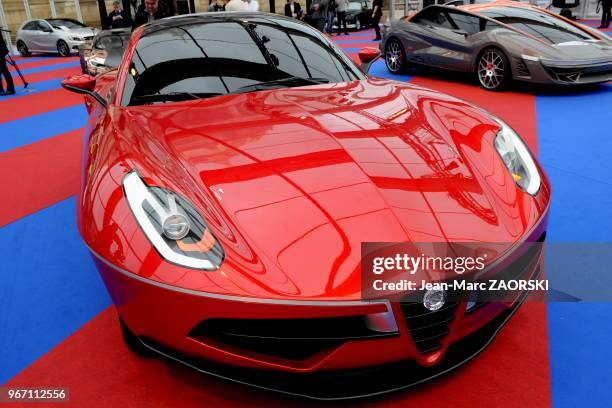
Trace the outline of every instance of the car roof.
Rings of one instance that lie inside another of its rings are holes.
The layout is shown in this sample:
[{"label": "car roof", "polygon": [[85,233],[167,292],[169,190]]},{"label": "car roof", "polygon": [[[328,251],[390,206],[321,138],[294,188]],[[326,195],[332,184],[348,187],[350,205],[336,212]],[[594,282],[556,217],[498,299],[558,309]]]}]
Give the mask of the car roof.
[{"label": "car roof", "polygon": [[143,26],[143,36],[157,31],[163,28],[170,28],[199,23],[207,23],[223,21],[238,21],[243,23],[247,20],[251,19],[264,20],[284,26],[299,24],[304,24],[295,19],[280,15],[263,12],[206,12],[202,13],[174,16],[154,21]]},{"label": "car roof", "polygon": [[480,11],[486,11],[511,7],[513,8],[532,9],[539,11],[543,11],[543,10],[535,6],[517,1],[505,0],[498,0],[488,3],[470,4],[458,6],[457,8],[466,11],[476,14]]}]

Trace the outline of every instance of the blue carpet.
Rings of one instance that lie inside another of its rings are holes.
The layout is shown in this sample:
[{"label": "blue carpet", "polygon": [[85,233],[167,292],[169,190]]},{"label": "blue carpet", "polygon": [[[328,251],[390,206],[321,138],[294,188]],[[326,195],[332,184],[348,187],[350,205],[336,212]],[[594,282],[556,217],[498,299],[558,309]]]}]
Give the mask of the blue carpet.
[{"label": "blue carpet", "polygon": [[111,302],[86,247],[82,243],[76,227],[75,199],[71,198],[19,220],[0,229],[0,257],[3,261],[0,273],[0,370],[0,384],[4,383],[109,306]]}]

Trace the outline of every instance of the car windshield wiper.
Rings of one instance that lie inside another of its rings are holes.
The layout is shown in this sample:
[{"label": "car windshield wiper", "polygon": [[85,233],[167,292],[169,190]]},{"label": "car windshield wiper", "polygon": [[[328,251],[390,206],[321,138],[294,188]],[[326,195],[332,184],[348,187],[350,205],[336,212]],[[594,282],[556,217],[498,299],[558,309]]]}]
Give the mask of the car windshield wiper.
[{"label": "car windshield wiper", "polygon": [[309,85],[328,83],[331,82],[325,78],[308,78],[293,76],[290,77],[284,78],[247,85],[239,88],[231,93],[242,93],[255,91],[260,90],[264,90],[282,87]]},{"label": "car windshield wiper", "polygon": [[180,92],[170,92],[166,93],[162,93],[139,95],[135,96],[132,100],[138,103],[156,102],[171,101],[180,101],[188,99],[200,99],[215,96],[221,95],[224,93],[202,93]]}]

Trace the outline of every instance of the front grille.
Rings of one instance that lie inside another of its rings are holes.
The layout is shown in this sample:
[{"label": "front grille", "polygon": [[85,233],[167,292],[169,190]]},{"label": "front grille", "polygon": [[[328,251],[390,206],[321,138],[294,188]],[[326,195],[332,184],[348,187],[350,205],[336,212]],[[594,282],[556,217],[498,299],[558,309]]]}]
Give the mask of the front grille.
[{"label": "front grille", "polygon": [[86,36],[82,38],[86,41],[92,40],[93,38],[93,36]]},{"label": "front grille", "polygon": [[319,353],[334,349],[346,341],[391,336],[398,333],[384,333],[372,330],[368,326],[363,315],[323,318],[265,319],[232,319],[218,318],[208,319],[200,323],[189,333],[189,337],[201,342],[228,349],[239,354],[254,353],[259,355],[296,361],[305,360]]},{"label": "front grille", "polygon": [[605,77],[612,75],[612,64],[601,64],[603,65],[598,65],[578,67],[556,67],[544,65],[545,69],[552,77],[561,82],[572,83],[576,83],[582,80],[588,80],[592,78]]},{"label": "front grille", "polygon": [[402,301],[400,305],[405,321],[414,343],[420,353],[424,354],[432,352],[438,349],[442,346],[442,341],[449,333],[449,327],[455,318],[458,305],[457,301],[451,301],[447,303],[440,309],[436,311],[430,311],[423,306],[422,302],[410,301]]}]

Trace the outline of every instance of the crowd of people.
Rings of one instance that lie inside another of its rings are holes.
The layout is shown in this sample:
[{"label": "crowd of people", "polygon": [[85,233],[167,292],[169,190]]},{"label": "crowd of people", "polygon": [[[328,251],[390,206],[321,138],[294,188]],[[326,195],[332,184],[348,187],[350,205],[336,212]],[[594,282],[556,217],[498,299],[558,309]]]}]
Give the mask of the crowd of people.
[{"label": "crowd of people", "polygon": [[[333,33],[334,20],[337,24],[337,35],[340,35],[342,30],[346,34],[348,34],[346,19],[346,15],[349,5],[349,0],[319,0],[311,5],[312,14],[310,16],[311,24],[320,31],[332,35]],[[375,41],[381,40],[381,35],[379,26],[382,15],[382,8],[383,4],[382,0],[373,0],[372,6],[371,21],[376,33]]]},{"label": "crowd of people", "polygon": [[[119,0],[114,0],[113,9],[108,15],[106,25],[110,28],[116,28],[137,27],[152,21],[173,15],[171,8],[171,3],[166,3],[166,0],[143,0],[136,10],[133,22],[130,15],[124,11]],[[334,23],[337,23],[337,35],[343,33],[348,36],[346,16],[350,0],[315,0],[310,6],[308,22],[322,32],[331,35],[334,31]],[[250,11],[255,12],[259,11],[259,0],[209,0],[208,12],[237,11]],[[285,16],[301,20],[305,19],[307,13],[298,0],[287,0],[284,9]],[[372,11],[372,22],[376,31],[376,41],[381,39],[379,25],[382,14],[382,0],[373,0]]]},{"label": "crowd of people", "polygon": [[[122,28],[137,27],[149,22],[174,15],[175,13],[172,9],[172,3],[164,0],[143,0],[136,9],[134,18],[122,8],[122,4],[119,0],[115,0],[112,5],[113,9],[108,15],[106,21],[106,28]],[[211,12],[218,11],[259,11],[259,5],[258,0],[210,0],[209,6],[207,11]]]}]

